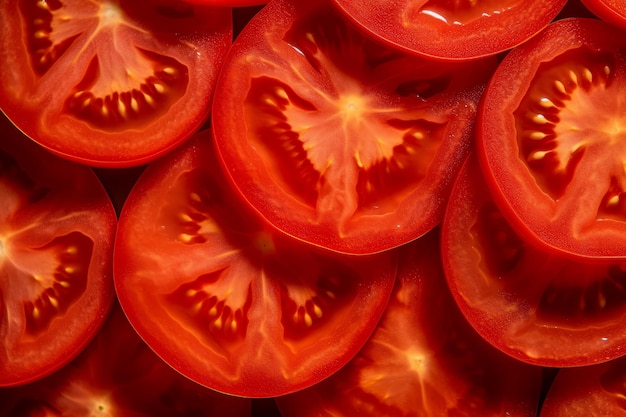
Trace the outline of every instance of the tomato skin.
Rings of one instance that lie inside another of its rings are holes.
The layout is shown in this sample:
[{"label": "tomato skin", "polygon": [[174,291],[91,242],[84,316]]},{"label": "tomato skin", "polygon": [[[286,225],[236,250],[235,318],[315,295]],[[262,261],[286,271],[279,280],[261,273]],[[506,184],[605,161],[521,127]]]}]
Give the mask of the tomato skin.
[{"label": "tomato skin", "polygon": [[584,366],[610,360],[622,355],[626,340],[623,330],[626,320],[626,275],[622,262],[597,263],[579,259],[573,260],[566,256],[553,253],[523,240],[512,228],[495,205],[475,155],[471,155],[457,178],[442,226],[442,258],[447,280],[452,293],[463,314],[483,338],[502,351],[518,360],[539,366],[554,367]]},{"label": "tomato skin", "polygon": [[100,415],[117,417],[192,416],[251,417],[251,401],[216,393],[192,382],[173,370],[151,351],[131,327],[119,306],[116,302],[98,335],[80,355],[62,369],[47,377],[30,384],[11,388],[0,389],[0,416],[50,416],[79,417]]},{"label": "tomato skin", "polygon": [[538,417],[570,417],[603,416],[621,417],[626,416],[626,410],[624,402],[624,381],[626,377],[626,358],[619,358],[608,362],[591,366],[563,369],[559,371],[550,387]]},{"label": "tomato skin", "polygon": [[624,179],[621,156],[625,151],[621,145],[621,131],[612,127],[621,117],[621,105],[618,99],[624,80],[626,32],[597,19],[569,18],[554,22],[540,34],[525,44],[516,48],[505,57],[487,87],[478,113],[477,146],[480,160],[496,203],[507,219],[524,240],[545,246],[557,254],[566,253],[574,258],[605,259],[626,259],[626,226],[621,199]]},{"label": "tomato skin", "polygon": [[43,377],[60,368],[78,354],[96,334],[114,298],[112,271],[113,242],[117,220],[113,206],[101,183],[90,168],[72,163],[49,154],[21,134],[5,117],[0,119],[0,196],[0,346],[0,386],[20,385]]},{"label": "tomato skin", "polygon": [[133,327],[158,355],[185,376],[214,390],[244,397],[273,397],[310,386],[334,372],[354,356],[372,332],[388,301],[396,274],[396,257],[392,252],[370,257],[348,257],[324,252],[315,247],[293,240],[266,226],[243,206],[226,183],[213,150],[210,131],[203,131],[171,155],[148,166],[129,195],[121,213],[115,247],[115,283],[119,300]]},{"label": "tomato skin", "polygon": [[541,387],[541,369],[521,363],[499,352],[479,337],[463,318],[447,288],[440,262],[438,229],[428,234],[398,249],[400,253],[399,271],[396,286],[384,315],[369,341],[351,362],[331,377],[308,389],[276,399],[283,417],[297,417],[404,416],[535,416]]},{"label": "tomato skin", "polygon": [[465,153],[469,150],[477,104],[486,79],[496,64],[495,59],[453,64],[436,63],[392,50],[367,38],[339,15],[325,2],[304,2],[280,0],[269,4],[259,11],[234,42],[217,83],[212,118],[216,148],[232,182],[246,201],[270,223],[285,233],[298,239],[337,252],[362,255],[383,251],[413,240],[430,230],[440,221],[450,184]]},{"label": "tomato skin", "polygon": [[595,15],[604,20],[614,25],[624,28],[626,28],[626,4],[620,0],[582,0],[583,4]]},{"label": "tomato skin", "polygon": [[440,60],[467,60],[494,55],[508,50],[526,41],[550,23],[557,15],[567,2],[566,0],[494,1],[477,2],[473,5],[441,0],[395,1],[381,2],[374,0],[333,0],[336,7],[365,31],[395,48]]},{"label": "tomato skin", "polygon": [[3,2],[0,11],[0,64],[13,70],[0,73],[0,109],[26,134],[51,152],[68,159],[94,166],[118,167],[140,165],[168,152],[192,135],[207,120],[217,72],[232,39],[232,22],[229,8],[213,8],[176,4],[163,0],[150,0],[141,4],[130,0],[86,2],[74,0],[56,2],[34,1]]}]

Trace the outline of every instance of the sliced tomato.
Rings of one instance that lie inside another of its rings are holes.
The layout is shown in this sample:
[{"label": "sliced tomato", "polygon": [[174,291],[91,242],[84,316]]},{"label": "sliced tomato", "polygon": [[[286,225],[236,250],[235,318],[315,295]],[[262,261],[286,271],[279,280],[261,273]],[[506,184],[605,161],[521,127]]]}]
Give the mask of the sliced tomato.
[{"label": "sliced tomato", "polygon": [[551,22],[565,5],[568,0],[486,0],[482,1],[456,0],[381,1],[375,0],[333,0],[338,9],[368,33],[396,48],[437,59],[448,60],[464,60],[493,55],[510,49],[532,37]]},{"label": "sliced tomato", "polygon": [[106,191],[91,169],[56,157],[46,152],[20,133],[6,118],[0,117],[0,266],[0,386],[21,384],[43,377],[67,363],[85,347],[101,325],[113,299],[112,257],[116,220],[116,214]]},{"label": "sliced tomato", "polygon": [[622,417],[626,416],[626,356],[606,363],[591,366],[563,369],[559,371],[553,383],[550,387],[538,417],[576,417],[601,416]]},{"label": "sliced tomato", "polygon": [[211,132],[204,131],[173,154],[150,165],[139,179],[125,203],[119,222],[115,254],[115,283],[120,301],[132,324],[156,353],[184,375],[210,388],[235,395],[251,397],[272,397],[305,388],[332,374],[352,358],[370,336],[388,301],[396,274],[396,258],[393,252],[366,257],[351,257],[326,252],[290,238],[267,226],[244,208],[226,183],[212,148]]},{"label": "sliced tomato", "polygon": [[245,199],[268,221],[283,232],[307,242],[340,252],[364,255],[396,247],[426,233],[440,221],[450,184],[464,155],[468,149],[481,85],[495,65],[495,59],[463,64],[442,64],[404,54],[373,42],[344,20],[327,3],[279,0],[264,7],[250,22],[235,41],[218,81],[212,115],[213,129],[219,154],[234,184]]},{"label": "sliced tomato", "polygon": [[283,417],[354,416],[520,416],[535,417],[542,383],[541,369],[517,361],[501,353],[484,341],[467,323],[456,306],[447,288],[438,253],[438,230],[404,246],[401,251],[397,283],[386,311],[372,337],[356,357],[336,374],[309,389],[276,399]]},{"label": "sliced tomato", "polygon": [[604,20],[610,23],[626,29],[626,3],[622,0],[582,0],[583,4],[594,14]]},{"label": "sliced tomato", "polygon": [[493,201],[476,158],[471,158],[464,166],[453,189],[442,225],[442,256],[449,285],[457,302],[467,319],[484,338],[501,350],[519,360],[537,365],[555,367],[580,366],[606,361],[621,356],[626,345],[626,335],[623,330],[626,325],[626,262],[587,262],[556,254],[526,242],[512,229]]},{"label": "sliced tomato", "polygon": [[90,345],[75,360],[51,376],[24,386],[0,389],[0,416],[56,416],[61,417],[110,416],[121,417],[190,416],[251,417],[251,401],[215,392],[193,382],[176,372],[151,351],[131,327],[117,303],[104,326]]},{"label": "sliced tomato", "polygon": [[626,138],[623,115],[626,108],[622,97],[626,84],[626,32],[597,19],[571,18],[557,21],[536,37],[507,55],[492,78],[485,93],[479,115],[478,146],[481,162],[496,202],[509,222],[525,240],[539,243],[558,253],[564,252],[576,257],[626,259]]},{"label": "sliced tomato", "polygon": [[231,42],[232,22],[229,9],[175,5],[169,0],[149,0],[141,3],[131,0],[21,0],[2,3],[0,7],[0,63],[5,70],[0,73],[0,108],[26,134],[49,150],[66,158],[97,166],[120,166],[141,164],[167,152],[192,135],[208,117],[217,71]]}]

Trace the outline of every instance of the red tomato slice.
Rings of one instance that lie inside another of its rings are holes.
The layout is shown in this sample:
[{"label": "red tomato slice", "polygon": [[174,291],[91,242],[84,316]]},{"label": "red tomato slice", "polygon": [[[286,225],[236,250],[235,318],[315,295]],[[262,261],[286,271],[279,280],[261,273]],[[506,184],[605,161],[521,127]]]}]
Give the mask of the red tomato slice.
[{"label": "red tomato slice", "polygon": [[459,64],[442,64],[404,54],[375,43],[356,30],[325,3],[279,0],[265,6],[236,39],[222,71],[216,89],[212,120],[217,148],[233,182],[245,199],[268,221],[282,231],[301,240],[336,251],[355,254],[373,253],[399,246],[424,234],[440,221],[451,181],[470,145],[472,128],[480,90],[477,85],[487,78],[496,60]]},{"label": "red tomato slice", "polygon": [[578,417],[599,416],[626,417],[626,358],[621,358],[605,363],[591,366],[563,369],[559,371],[548,392],[538,417]]},{"label": "red tomato slice", "polygon": [[528,241],[533,241],[551,248],[554,252],[592,258],[626,258],[626,136],[623,119],[626,108],[621,98],[626,85],[626,32],[596,19],[572,18],[557,21],[532,40],[509,53],[496,71],[485,93],[479,115],[478,146],[481,161],[496,202],[512,226]]},{"label": "red tomato slice", "polygon": [[564,6],[568,0],[495,0],[473,1],[443,0],[391,1],[382,2],[377,0],[333,0],[339,10],[355,22],[365,31],[396,48],[442,60],[464,60],[493,55],[511,48],[529,39],[550,23]]},{"label": "red tomato slice", "polygon": [[397,283],[385,313],[370,340],[353,360],[333,376],[308,389],[276,399],[283,417],[356,416],[518,416],[535,417],[542,381],[541,369],[517,361],[499,352],[479,337],[467,323],[456,306],[447,288],[441,267],[438,249],[438,234],[432,233],[402,247]]},{"label": "red tomato slice", "polygon": [[366,257],[351,257],[326,252],[292,239],[261,224],[254,215],[243,209],[226,184],[213,151],[210,131],[204,131],[178,151],[148,167],[131,192],[120,216],[115,253],[115,282],[121,304],[133,325],[156,353],[184,375],[215,390],[245,397],[273,397],[307,387],[332,374],[356,354],[374,329],[390,296],[396,273],[396,258],[393,252]]},{"label": "red tomato slice", "polygon": [[442,256],[449,285],[456,300],[467,319],[485,339],[504,352],[524,362],[551,367],[580,366],[609,360],[623,355],[626,344],[626,263],[607,263],[576,261],[524,242],[512,229],[497,208],[490,195],[476,158],[471,158],[464,166],[453,189],[447,211],[442,224]]},{"label": "red tomato slice", "polygon": [[175,416],[214,417],[251,417],[251,401],[218,393],[201,386],[182,376],[157,357],[140,338],[129,324],[121,310],[117,305],[102,329],[85,351],[69,364],[51,376],[27,385],[0,390],[0,416],[53,416],[74,417],[97,416],[133,417]]},{"label": "red tomato slice", "polygon": [[229,9],[173,5],[169,0],[152,0],[146,1],[21,0],[4,2],[0,8],[0,65],[11,70],[0,72],[0,107],[22,131],[49,150],[66,158],[93,165],[106,166],[138,165],[165,153],[192,135],[208,117],[217,71],[230,44],[232,33],[232,23]]},{"label": "red tomato slice", "polygon": [[608,22],[626,29],[626,2],[623,0],[582,0],[583,4],[595,15]]},{"label": "red tomato slice", "polygon": [[18,132],[3,116],[0,120],[0,260],[0,387],[21,384],[43,377],[64,365],[81,351],[98,330],[113,299],[112,257],[116,218],[115,211],[102,185],[91,169],[50,155]]}]

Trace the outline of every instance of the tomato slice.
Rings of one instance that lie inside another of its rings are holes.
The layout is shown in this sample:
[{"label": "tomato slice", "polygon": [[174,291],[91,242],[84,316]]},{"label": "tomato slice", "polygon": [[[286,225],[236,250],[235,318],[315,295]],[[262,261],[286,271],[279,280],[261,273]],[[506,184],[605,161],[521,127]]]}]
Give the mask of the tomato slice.
[{"label": "tomato slice", "polygon": [[577,257],[626,259],[626,174],[624,162],[626,158],[625,132],[623,118],[625,107],[621,98],[626,85],[626,32],[597,19],[571,18],[557,21],[531,41],[515,49],[504,59],[488,85],[479,114],[478,141],[479,156],[495,199],[506,218],[523,238],[546,246],[558,253],[564,252]]},{"label": "tomato slice", "polygon": [[469,145],[481,85],[495,65],[495,59],[455,65],[438,63],[404,54],[375,43],[354,28],[325,3],[281,0],[264,6],[236,39],[218,80],[212,117],[215,140],[220,156],[233,182],[241,194],[263,217],[280,230],[299,239],[335,251],[356,254],[368,254],[396,247],[426,233],[440,221],[450,184]]},{"label": "tomato slice", "polygon": [[0,107],[18,127],[30,137],[51,151],[64,157],[95,166],[116,166],[139,165],[167,152],[192,135],[208,117],[217,71],[231,42],[232,22],[229,9],[176,5],[167,0],[151,0],[139,3],[131,0],[20,0],[2,3],[0,10],[0,64],[9,70],[0,72]]},{"label": "tomato slice", "polygon": [[115,283],[120,301],[132,324],[157,354],[186,376],[215,390],[245,397],[271,397],[304,388],[330,375],[352,358],[370,336],[388,301],[396,274],[396,257],[394,252],[365,257],[350,257],[327,252],[295,240],[263,225],[254,215],[243,208],[225,181],[213,151],[210,131],[204,131],[173,154],[150,165],[138,180],[123,208],[119,223],[115,254]]},{"label": "tomato slice", "polygon": [[517,361],[503,354],[481,339],[467,323],[456,306],[446,286],[438,251],[438,230],[402,247],[398,277],[390,302],[374,334],[357,356],[336,374],[308,389],[276,399],[283,417],[347,416],[522,416],[535,417],[542,381],[541,369]]},{"label": "tomato slice", "polygon": [[477,159],[473,157],[463,167],[454,187],[442,226],[442,256],[449,285],[456,300],[467,319],[485,339],[504,352],[522,361],[542,366],[559,367],[587,365],[612,359],[624,354],[623,349],[626,344],[626,335],[623,330],[626,325],[626,262],[588,262],[553,253],[524,241],[510,226],[497,207],[489,193]]},{"label": "tomato slice", "polygon": [[116,303],[108,319],[94,340],[76,359],[54,374],[30,384],[11,388],[0,389],[0,416],[62,416],[67,417],[100,416],[132,417],[147,416],[194,416],[251,417],[251,400],[229,396],[202,387],[179,374],[155,355],[131,327],[122,311]]},{"label": "tomato slice", "polygon": [[114,297],[112,274],[112,249],[117,219],[113,206],[102,185],[91,169],[53,156],[24,137],[5,117],[0,119],[0,271],[0,386],[22,384],[45,376],[68,362],[84,348],[99,328]]},{"label": "tomato slice", "polygon": [[625,401],[626,395],[626,356],[606,363],[591,366],[563,369],[559,371],[548,392],[538,417],[574,417],[603,416],[626,417],[626,405]]},{"label": "tomato slice", "polygon": [[338,9],[368,33],[396,48],[437,59],[448,60],[464,60],[493,55],[510,49],[532,37],[551,22],[565,5],[568,0],[487,0],[479,1],[439,0],[393,1],[381,2],[377,0],[333,0]]},{"label": "tomato slice", "polygon": [[622,0],[582,0],[583,4],[594,14],[604,20],[610,23],[626,29],[626,3]]}]

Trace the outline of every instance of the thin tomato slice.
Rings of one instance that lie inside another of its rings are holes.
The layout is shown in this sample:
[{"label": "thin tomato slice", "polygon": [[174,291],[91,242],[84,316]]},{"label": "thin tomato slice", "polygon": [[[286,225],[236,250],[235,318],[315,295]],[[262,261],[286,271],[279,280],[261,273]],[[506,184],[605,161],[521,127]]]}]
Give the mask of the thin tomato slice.
[{"label": "thin tomato slice", "polygon": [[236,39],[218,80],[212,117],[215,140],[221,158],[234,184],[242,195],[263,217],[280,230],[301,240],[339,252],[358,254],[373,253],[396,247],[426,233],[440,221],[450,184],[469,145],[480,89],[496,62],[491,60],[456,65],[438,63],[398,52],[376,43],[353,27],[324,2],[279,0],[264,7]]},{"label": "thin tomato slice", "polygon": [[352,358],[370,336],[388,301],[396,274],[396,258],[394,252],[367,257],[350,257],[322,251],[318,248],[292,239],[267,226],[244,208],[227,184],[213,151],[210,131],[204,131],[173,154],[150,165],[142,175],[128,197],[120,218],[115,251],[115,282],[121,304],[135,328],[157,354],[186,376],[210,388],[235,395],[251,397],[272,397],[305,388],[332,374]]},{"label": "thin tomato slice", "polygon": [[622,262],[587,262],[552,253],[525,241],[512,229],[493,201],[476,158],[472,157],[465,164],[455,184],[442,226],[442,256],[449,285],[458,304],[468,320],[482,336],[496,347],[519,360],[541,366],[560,367],[588,365],[609,360],[625,354],[626,336],[623,330],[626,325],[626,264]]},{"label": "thin tomato slice", "polygon": [[402,247],[397,283],[385,313],[372,337],[355,358],[337,373],[326,380],[308,389],[276,399],[283,417],[422,416],[498,416],[535,417],[542,380],[540,369],[517,361],[501,353],[484,341],[467,323],[455,304],[447,288],[440,261],[438,230]]},{"label": "thin tomato slice", "polygon": [[626,29],[626,3],[622,0],[582,0],[582,3],[593,13],[602,19],[610,23]]},{"label": "thin tomato slice", "polygon": [[333,0],[340,11],[359,25],[364,31],[398,49],[442,60],[465,60],[497,54],[512,48],[532,37],[551,22],[566,4],[567,0],[411,0],[382,2],[377,0]]},{"label": "thin tomato slice", "polygon": [[113,299],[112,259],[113,243],[117,219],[113,206],[104,188],[92,170],[49,154],[21,134],[5,117],[0,120],[0,264],[0,386],[17,385],[38,379],[63,366],[82,350],[100,327]]},{"label": "thin tomato slice", "polygon": [[62,369],[46,378],[27,385],[0,390],[0,415],[19,417],[34,416],[61,417],[109,416],[122,417],[186,416],[203,417],[251,417],[251,401],[215,392],[193,382],[178,373],[161,360],[141,339],[130,325],[122,311],[116,303],[104,326],[89,346],[74,360]]},{"label": "thin tomato slice", "polygon": [[626,127],[623,116],[626,107],[622,98],[626,83],[626,32],[597,19],[570,18],[557,21],[529,42],[515,49],[505,57],[486,89],[479,114],[478,143],[479,157],[495,201],[513,227],[525,239],[545,246],[556,253],[567,253],[574,257],[626,259]]},{"label": "thin tomato slice", "polygon": [[229,9],[200,7],[175,3],[168,0],[150,0],[139,2],[132,0],[19,0],[3,2],[0,8],[0,65],[7,70],[0,71],[0,109],[27,135],[51,151],[64,157],[91,165],[106,166],[139,165],[167,152],[192,135],[208,118],[217,71],[231,42],[232,22]]}]

